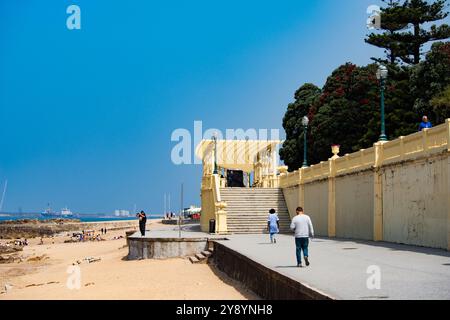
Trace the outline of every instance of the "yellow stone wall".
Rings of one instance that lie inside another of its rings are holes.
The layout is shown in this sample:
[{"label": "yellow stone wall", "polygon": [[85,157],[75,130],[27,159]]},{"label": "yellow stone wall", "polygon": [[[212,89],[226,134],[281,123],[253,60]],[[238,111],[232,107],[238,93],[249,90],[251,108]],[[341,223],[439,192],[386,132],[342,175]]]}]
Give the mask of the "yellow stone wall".
[{"label": "yellow stone wall", "polygon": [[373,147],[350,154],[290,173],[282,173],[278,183],[283,190],[291,216],[295,215],[295,207],[302,206],[310,214],[320,234],[331,236],[394,242],[450,249],[450,118],[445,123],[436,127],[390,141],[375,143]]},{"label": "yellow stone wall", "polygon": [[200,222],[202,232],[209,232],[209,221],[213,218],[215,221],[215,234],[227,234],[227,225],[226,204],[221,201],[220,194],[220,176],[212,174],[207,174],[202,177],[201,195],[201,199],[202,211]]}]

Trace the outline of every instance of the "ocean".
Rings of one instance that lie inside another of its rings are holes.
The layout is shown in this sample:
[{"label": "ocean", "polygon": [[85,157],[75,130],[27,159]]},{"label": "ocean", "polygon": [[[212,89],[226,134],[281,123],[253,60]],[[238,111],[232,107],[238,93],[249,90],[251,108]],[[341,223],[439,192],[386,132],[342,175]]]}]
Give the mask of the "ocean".
[{"label": "ocean", "polygon": [[[86,215],[81,214],[72,218],[74,219],[78,219],[82,222],[91,222],[114,221],[135,220],[138,218],[131,216],[133,217],[121,217],[105,215],[100,214],[96,215],[94,214],[90,215],[84,214]],[[22,213],[23,214],[15,213],[0,213],[0,221],[28,219],[46,220],[51,219],[58,219],[61,217],[45,217],[38,213],[32,213],[28,214]],[[147,215],[147,219],[161,219],[165,216],[161,215]]]}]

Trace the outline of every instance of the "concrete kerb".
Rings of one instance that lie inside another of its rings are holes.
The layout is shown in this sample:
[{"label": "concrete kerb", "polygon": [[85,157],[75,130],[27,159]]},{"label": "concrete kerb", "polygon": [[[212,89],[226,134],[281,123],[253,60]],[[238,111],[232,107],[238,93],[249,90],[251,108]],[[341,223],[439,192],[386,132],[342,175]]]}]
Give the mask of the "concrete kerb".
[{"label": "concrete kerb", "polygon": [[[126,238],[129,251],[128,250],[127,260],[155,259],[183,258],[197,254],[209,249],[211,246],[211,238],[205,237],[144,237],[136,236],[127,233],[127,238]],[[219,240],[229,240],[224,237]]]},{"label": "concrete kerb", "polygon": [[213,240],[214,248],[213,261],[216,267],[230,277],[242,283],[262,298],[272,300],[336,300],[336,298],[308,285],[302,283],[288,276],[279,273],[235,251],[215,240]]}]

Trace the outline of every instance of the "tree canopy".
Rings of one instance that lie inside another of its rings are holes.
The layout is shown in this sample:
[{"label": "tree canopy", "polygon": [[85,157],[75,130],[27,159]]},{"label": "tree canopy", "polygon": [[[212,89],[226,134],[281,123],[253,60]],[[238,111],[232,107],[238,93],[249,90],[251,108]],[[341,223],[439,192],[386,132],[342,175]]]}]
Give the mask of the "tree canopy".
[{"label": "tree canopy", "polygon": [[[336,68],[331,74],[322,89],[311,83],[303,84],[295,93],[293,102],[289,104],[283,120],[283,127],[286,132],[286,139],[280,151],[280,157],[291,171],[300,168],[303,162],[303,139],[304,135],[301,120],[306,114],[310,119],[308,142],[308,161],[312,164],[327,160],[331,155],[331,145],[340,144],[342,154],[370,147],[377,141],[380,134],[380,84],[376,76],[377,69],[380,63],[386,65],[389,73],[385,88],[385,107],[386,130],[389,140],[418,131],[418,122],[426,114],[435,125],[450,117],[450,42],[434,42],[436,40],[450,39],[450,28],[444,24],[437,26],[433,24],[426,29],[423,25],[446,18],[448,14],[445,10],[446,0],[437,0],[431,3],[423,0],[389,0],[381,11],[381,34],[371,34],[364,40],[368,43],[385,49],[387,55],[382,58],[373,58],[376,62],[363,67],[348,62]],[[434,41],[428,52],[422,52],[424,44]]]},{"label": "tree canopy", "polygon": [[[432,23],[445,19],[449,13],[445,10],[446,0],[437,0],[431,3],[424,0],[407,0],[400,4],[400,1],[394,1],[390,0],[386,7],[382,8],[380,16],[382,33],[372,33],[364,40],[368,43],[381,48],[384,48],[387,56],[387,61],[394,64],[398,59],[407,64],[416,64],[420,63],[423,45],[430,42],[450,38],[450,27],[446,24],[437,25]],[[429,27],[425,26],[431,23]]]}]

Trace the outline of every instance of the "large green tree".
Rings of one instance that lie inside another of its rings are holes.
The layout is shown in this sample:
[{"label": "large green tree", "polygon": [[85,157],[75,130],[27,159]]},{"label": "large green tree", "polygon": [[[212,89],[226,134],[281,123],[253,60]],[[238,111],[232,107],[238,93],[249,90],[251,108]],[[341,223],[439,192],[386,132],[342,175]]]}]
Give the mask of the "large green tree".
[{"label": "large green tree", "polygon": [[386,7],[382,8],[381,17],[381,29],[385,31],[380,34],[372,33],[366,38],[366,42],[381,48],[385,48],[389,62],[394,63],[398,58],[403,62],[407,64],[416,64],[420,63],[422,53],[422,47],[426,44],[438,40],[448,39],[450,36],[450,27],[446,24],[436,25],[435,22],[445,19],[449,14],[446,10],[446,6],[447,0],[436,0],[431,2],[424,0],[404,0],[403,5],[396,1],[391,1]]},{"label": "large green tree", "polygon": [[[389,75],[385,87],[385,117],[386,133],[389,140],[394,139],[400,136],[404,136],[417,131],[417,122],[420,116],[413,109],[415,98],[410,92],[410,79],[411,67],[388,64]],[[376,141],[378,141],[380,134],[381,118],[379,86],[377,82],[377,91],[375,105],[371,111],[371,115],[367,125],[367,130],[362,134],[361,138],[355,148],[363,148],[371,146]]]},{"label": "large green tree", "polygon": [[431,120],[436,123],[442,123],[446,118],[450,117],[450,113],[446,111],[447,109],[440,109],[431,104],[431,100],[442,94],[450,83],[450,42],[439,42],[432,45],[430,52],[426,55],[426,59],[412,69],[411,82],[411,96],[415,97],[414,106],[414,110],[419,116],[424,114],[428,115]]},{"label": "large green tree", "polygon": [[[289,104],[285,115],[283,119],[283,127],[286,133],[286,139],[280,151],[280,157],[289,168],[290,171],[298,169],[301,165],[303,161],[303,131],[302,120],[304,116],[313,117],[310,111],[320,94],[322,90],[313,84],[308,83],[301,86],[294,94],[295,101]],[[314,157],[313,153],[309,151],[309,157]],[[314,158],[309,158],[313,161],[314,161]]]},{"label": "large green tree", "polygon": [[440,93],[431,99],[430,103],[433,108],[433,112],[437,115],[438,119],[443,119],[450,118],[450,85],[445,88],[443,92]]},{"label": "large green tree", "polygon": [[366,67],[359,67],[350,63],[346,63],[335,70],[327,80],[316,108],[311,127],[311,135],[313,139],[312,147],[318,160],[327,160],[331,155],[331,144],[339,144],[341,147],[341,154],[349,153],[367,146],[360,144],[360,140],[367,130],[367,126],[373,115],[373,111],[377,108],[377,101],[378,87],[377,80],[375,76],[377,66],[373,64]]},{"label": "large green tree", "polygon": [[[386,49],[387,59],[373,59],[388,66],[389,74],[385,87],[386,117],[386,132],[390,140],[416,131],[422,115],[427,114],[436,125],[450,117],[450,42],[435,42],[421,62],[422,46],[431,41],[448,38],[450,34],[449,27],[445,24],[438,27],[426,23],[437,21],[447,17],[448,13],[444,11],[446,0],[438,0],[431,3],[421,0],[393,1],[388,2],[382,13],[382,27],[385,32],[380,35],[370,35],[365,41]],[[325,160],[331,156],[331,144],[341,144],[341,155],[372,146],[378,140],[380,133],[380,83],[376,78],[377,64],[359,67],[351,63],[347,63],[337,68],[327,79],[326,83],[322,89],[312,84],[304,84],[295,94],[295,101],[289,105],[283,121],[283,126],[286,131],[286,140],[279,154],[291,171],[301,167],[303,160],[303,128],[300,120],[306,115],[310,117],[308,158],[310,165]]]}]

